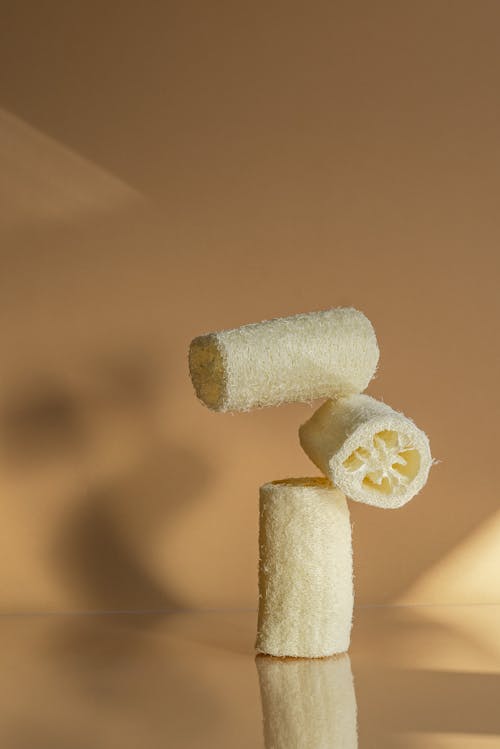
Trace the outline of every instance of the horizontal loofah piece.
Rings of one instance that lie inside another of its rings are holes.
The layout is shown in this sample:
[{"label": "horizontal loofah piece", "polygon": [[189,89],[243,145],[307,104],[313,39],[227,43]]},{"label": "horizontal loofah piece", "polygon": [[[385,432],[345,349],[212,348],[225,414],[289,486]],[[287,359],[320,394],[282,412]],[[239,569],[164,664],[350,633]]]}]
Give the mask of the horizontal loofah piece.
[{"label": "horizontal loofah piece", "polygon": [[306,453],[324,474],[351,499],[368,504],[388,509],[401,507],[416,495],[426,483],[432,462],[428,438],[410,419],[395,411],[389,406],[366,395],[357,394],[334,401],[326,401],[299,430],[300,443]]},{"label": "horizontal loofah piece", "polygon": [[379,357],[379,351],[373,327],[362,312],[350,308],[339,308],[279,318],[200,336],[191,341],[189,353],[190,374],[198,398],[208,407],[219,412],[242,411],[296,401],[308,402],[315,399],[360,392],[365,389],[375,373]]},{"label": "horizontal loofah piece", "polygon": [[354,749],[358,746],[357,731],[357,707],[349,655],[325,659],[279,659],[266,656],[257,656],[256,661],[259,678],[263,714],[265,749],[319,749],[325,747]]},{"label": "horizontal loofah piece", "polygon": [[324,478],[300,478],[272,482],[262,486],[260,491],[259,568],[259,611],[256,650],[270,655],[315,658],[346,652],[349,646],[353,607],[352,552],[350,516],[344,495]]}]

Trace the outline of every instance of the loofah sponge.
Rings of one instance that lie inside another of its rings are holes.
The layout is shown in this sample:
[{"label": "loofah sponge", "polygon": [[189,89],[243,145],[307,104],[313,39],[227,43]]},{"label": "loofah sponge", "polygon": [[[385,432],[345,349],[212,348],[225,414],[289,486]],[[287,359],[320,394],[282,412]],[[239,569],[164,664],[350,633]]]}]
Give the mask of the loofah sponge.
[{"label": "loofah sponge", "polygon": [[379,357],[379,351],[373,327],[363,313],[351,308],[337,308],[266,321],[197,337],[191,342],[189,354],[190,375],[198,398],[213,411],[242,411],[296,401],[308,402],[315,399],[362,392],[366,387],[375,373]]},{"label": "loofah sponge", "polygon": [[300,444],[311,459],[335,485],[351,499],[384,508],[399,508],[421,490],[426,482],[432,462],[428,438],[410,419],[371,397],[358,394],[332,401],[326,401],[299,430]]},{"label": "loofah sponge", "polygon": [[353,607],[352,552],[350,517],[344,495],[324,478],[300,478],[272,482],[262,486],[260,491],[259,570],[259,611],[256,650],[272,655],[314,658],[345,652],[349,646]]},{"label": "loofah sponge", "polygon": [[293,659],[278,659],[258,655],[256,662],[259,678],[264,724],[265,749],[319,749],[328,747],[347,749],[356,749],[358,744],[357,733],[357,708],[349,656],[343,655],[337,657],[319,660]]}]

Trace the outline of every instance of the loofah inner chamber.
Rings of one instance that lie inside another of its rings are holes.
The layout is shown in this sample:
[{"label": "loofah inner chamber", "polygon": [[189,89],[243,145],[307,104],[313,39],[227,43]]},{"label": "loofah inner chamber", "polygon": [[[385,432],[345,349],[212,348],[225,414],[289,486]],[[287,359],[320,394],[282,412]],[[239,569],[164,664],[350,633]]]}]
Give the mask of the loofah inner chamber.
[{"label": "loofah inner chamber", "polygon": [[393,430],[383,430],[374,434],[371,440],[359,445],[343,462],[343,466],[348,473],[353,474],[358,477],[359,485],[379,492],[384,495],[390,496],[399,492],[401,488],[409,486],[418,474],[420,467],[420,453],[411,442],[409,435],[403,434]]}]

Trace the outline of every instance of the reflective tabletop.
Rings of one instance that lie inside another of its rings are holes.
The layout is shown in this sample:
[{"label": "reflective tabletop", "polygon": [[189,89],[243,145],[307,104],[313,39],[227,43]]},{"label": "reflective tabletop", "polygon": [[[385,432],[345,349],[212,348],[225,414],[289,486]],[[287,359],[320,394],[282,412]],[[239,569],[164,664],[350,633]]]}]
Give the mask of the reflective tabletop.
[{"label": "reflective tabletop", "polygon": [[5,749],[174,748],[179,749],[229,747],[279,749],[334,747],[429,749],[500,747],[500,606],[461,606],[453,607],[375,607],[356,610],[350,655],[318,660],[256,658],[253,649],[257,613],[250,611],[229,612],[2,616],[0,620],[1,689],[0,741]]}]

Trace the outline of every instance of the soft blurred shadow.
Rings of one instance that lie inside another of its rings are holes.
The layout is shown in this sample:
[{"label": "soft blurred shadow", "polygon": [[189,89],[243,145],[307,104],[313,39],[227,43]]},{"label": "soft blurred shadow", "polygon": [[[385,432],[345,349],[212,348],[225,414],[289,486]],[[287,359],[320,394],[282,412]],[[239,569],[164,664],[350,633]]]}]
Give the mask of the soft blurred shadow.
[{"label": "soft blurred shadow", "polygon": [[54,564],[65,578],[70,589],[78,590],[88,605],[107,610],[114,609],[141,610],[182,608],[184,604],[182,595],[168,589],[165,578],[155,579],[145,562],[144,548],[157,530],[172,521],[172,517],[196,498],[197,493],[210,475],[208,469],[191,451],[174,446],[165,445],[146,456],[134,472],[123,470],[123,475],[114,481],[92,486],[75,501],[75,510],[60,527],[58,541],[54,548]]},{"label": "soft blurred shadow", "polygon": [[260,685],[266,749],[320,749],[327,746],[354,749],[358,746],[356,721],[357,709],[349,655],[322,659],[283,659],[259,654],[256,662]]},{"label": "soft blurred shadow", "polygon": [[4,405],[0,417],[0,448],[4,459],[13,464],[17,464],[24,469],[28,469],[34,464],[55,458],[60,458],[83,447],[85,434],[80,405],[76,401],[64,385],[41,377],[28,385],[15,386],[14,391],[3,395]]},{"label": "soft blurred shadow", "polygon": [[[0,476],[3,498],[4,591],[0,605],[4,610],[133,609],[167,609],[184,606],[182,587],[170,581],[168,565],[158,558],[159,548],[168,549],[170,530],[212,480],[209,464],[178,427],[172,426],[171,413],[175,412],[178,382],[178,349],[185,355],[185,343],[175,338],[175,325],[169,324],[183,294],[179,284],[171,284],[164,272],[169,256],[162,250],[167,235],[156,212],[125,184],[6,113],[0,112],[0,161],[5,168],[0,184],[13,204],[12,216],[4,204],[1,211],[3,312],[0,327],[4,349],[10,352],[0,375]],[[150,258],[151,262],[144,271],[142,257]],[[148,303],[154,289],[155,305]]]},{"label": "soft blurred shadow", "polygon": [[171,441],[162,431],[158,416],[166,380],[164,363],[151,369],[146,356],[130,352],[113,358],[110,353],[89,364],[82,383],[77,384],[40,377],[13,386],[11,393],[4,387],[0,409],[0,461],[8,473],[37,478],[41,472],[53,476],[70,465],[73,471],[66,487],[65,510],[56,522],[51,554],[54,569],[84,608],[111,609],[166,609],[182,606],[182,597],[169,590],[165,580],[155,580],[145,561],[144,549],[156,531],[172,522],[172,516],[186,508],[210,477],[209,469],[195,452]]},{"label": "soft blurred shadow", "polygon": [[117,416],[126,413],[138,416],[154,407],[167,378],[163,362],[153,360],[146,350],[111,351],[94,354],[96,361],[87,362],[85,371],[79,373],[84,383],[68,382],[64,376],[30,373],[26,373],[15,382],[5,383],[0,401],[0,453],[3,460],[28,470],[40,462],[64,458],[66,453],[84,452],[88,445],[88,439],[92,439],[92,426],[88,420],[97,409],[113,417],[112,408]]}]

